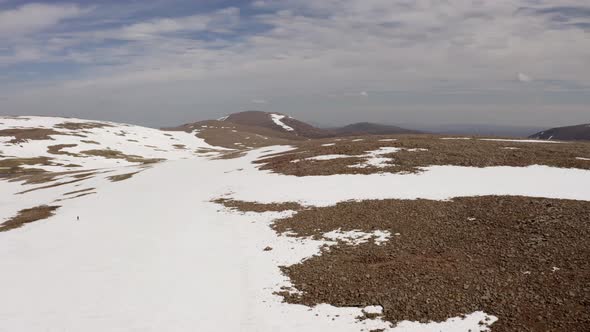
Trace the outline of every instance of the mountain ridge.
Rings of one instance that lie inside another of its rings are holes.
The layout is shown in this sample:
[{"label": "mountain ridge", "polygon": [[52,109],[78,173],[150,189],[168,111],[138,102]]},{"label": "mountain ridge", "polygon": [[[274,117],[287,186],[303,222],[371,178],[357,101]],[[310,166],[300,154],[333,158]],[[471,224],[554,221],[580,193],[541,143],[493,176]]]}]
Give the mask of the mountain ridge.
[{"label": "mountain ridge", "polygon": [[556,140],[590,140],[590,124],[586,123],[588,124],[583,124],[568,126],[551,128],[537,133],[528,137],[533,139]]},{"label": "mountain ridge", "polygon": [[233,113],[217,120],[252,127],[259,127],[290,134],[301,137],[308,138],[326,138],[346,136],[380,135],[403,134],[419,134],[423,132],[390,125],[366,122],[359,122],[340,127],[328,128],[320,128],[294,118],[286,114],[275,112],[267,112],[250,110],[242,112]]}]

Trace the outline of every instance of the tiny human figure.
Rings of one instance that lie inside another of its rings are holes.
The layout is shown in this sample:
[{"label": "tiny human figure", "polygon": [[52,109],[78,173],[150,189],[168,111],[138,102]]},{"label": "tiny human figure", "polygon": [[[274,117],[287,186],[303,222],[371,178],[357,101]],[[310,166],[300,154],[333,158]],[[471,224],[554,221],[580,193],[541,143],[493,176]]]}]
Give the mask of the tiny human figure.
[{"label": "tiny human figure", "polygon": [[79,221],[79,216],[77,216],[77,221]]}]

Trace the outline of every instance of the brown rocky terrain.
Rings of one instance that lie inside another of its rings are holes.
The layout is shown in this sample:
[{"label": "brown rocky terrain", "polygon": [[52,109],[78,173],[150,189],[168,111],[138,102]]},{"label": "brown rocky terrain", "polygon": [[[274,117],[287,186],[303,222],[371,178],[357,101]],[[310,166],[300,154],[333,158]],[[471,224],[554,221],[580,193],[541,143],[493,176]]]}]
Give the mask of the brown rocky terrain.
[{"label": "brown rocky terrain", "polygon": [[[419,321],[439,321],[480,310],[497,316],[499,320],[491,326],[491,331],[586,331],[590,323],[590,245],[587,240],[590,235],[590,202],[580,201],[503,196],[457,198],[450,201],[414,200],[377,200],[340,203],[332,207],[307,208],[288,218],[276,221],[273,227],[279,233],[288,232],[289,236],[322,238],[324,233],[336,230],[389,231],[392,236],[385,244],[378,245],[371,241],[355,246],[342,243],[324,249],[322,253],[293,266],[283,267],[283,271],[300,293],[287,292],[281,293],[288,302],[313,306],[322,303],[344,306],[382,305],[383,318],[393,323],[404,320]],[[247,202],[231,202],[232,206],[251,210]]]},{"label": "brown rocky terrain", "polygon": [[172,128],[166,128],[163,130],[192,132],[196,131],[197,136],[204,139],[209,144],[234,149],[244,149],[260,147],[272,145],[288,145],[307,139],[289,132],[285,132],[259,126],[254,126],[229,122],[227,121],[210,120],[186,124]]},{"label": "brown rocky terrain", "polygon": [[[554,167],[590,169],[590,147],[590,143],[581,142],[553,143],[536,143],[513,141],[497,141],[474,138],[470,139],[446,139],[440,136],[426,135],[398,135],[394,136],[370,136],[346,139],[316,140],[298,144],[297,149],[258,160],[261,168],[284,174],[299,176],[340,174],[367,174],[381,172],[406,173],[420,172],[422,167],[437,165],[450,165],[476,167],[545,165]],[[381,154],[380,158],[390,158],[387,162],[378,166],[355,167],[371,158],[367,153],[384,147],[400,148],[397,152]],[[327,160],[313,159],[323,155],[335,155],[341,157]]]},{"label": "brown rocky terrain", "polygon": [[0,232],[8,231],[17,228],[21,227],[25,224],[45,219],[53,215],[60,206],[51,206],[43,205],[32,208],[20,210],[17,215],[5,221],[0,224]]}]

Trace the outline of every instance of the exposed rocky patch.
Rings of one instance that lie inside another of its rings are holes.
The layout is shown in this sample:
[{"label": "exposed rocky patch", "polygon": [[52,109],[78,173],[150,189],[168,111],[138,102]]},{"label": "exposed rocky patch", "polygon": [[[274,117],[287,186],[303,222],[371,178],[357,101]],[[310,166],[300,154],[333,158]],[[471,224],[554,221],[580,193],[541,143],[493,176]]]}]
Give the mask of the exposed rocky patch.
[{"label": "exposed rocky patch", "polygon": [[139,170],[138,172],[134,172],[130,173],[116,175],[107,177],[110,181],[115,182],[123,181],[128,179],[139,173]]},{"label": "exposed rocky patch", "polygon": [[7,142],[10,143],[15,144],[30,140],[52,140],[51,135],[58,135],[63,134],[52,129],[44,128],[18,128],[14,129],[4,129],[0,130],[0,137],[13,137],[13,139]]},{"label": "exposed rocky patch", "polygon": [[[472,167],[510,166],[523,167],[531,165],[545,165],[554,167],[590,169],[589,163],[578,158],[590,154],[590,143],[575,143],[551,144],[518,142],[492,141],[477,139],[442,139],[436,136],[401,136],[389,137],[374,136],[355,139],[317,140],[299,143],[297,149],[263,158],[257,161],[261,165],[261,169],[270,170],[283,174],[299,176],[342,174],[368,174],[381,172],[402,173],[421,173],[421,168],[436,165],[450,165]],[[371,157],[366,154],[384,147],[398,148],[399,151],[380,155],[381,163],[367,163]],[[316,158],[323,155],[340,155],[349,157],[323,160]],[[364,167],[354,166],[364,163]]]},{"label": "exposed rocky patch", "polygon": [[73,176],[74,179],[66,180],[68,181],[55,182],[51,184],[39,187],[37,187],[29,189],[16,193],[20,195],[39,190],[57,187],[70,184],[79,182],[90,178],[95,174],[90,174],[88,175],[84,174],[81,174]]},{"label": "exposed rocky patch", "polygon": [[53,165],[52,159],[47,157],[35,157],[33,158],[12,158],[0,159],[0,178],[9,178],[17,176],[31,175],[46,172],[42,169],[33,167],[34,166],[49,166]]},{"label": "exposed rocky patch", "polygon": [[0,224],[0,232],[8,231],[17,228],[21,227],[26,224],[45,219],[53,215],[55,211],[60,206],[52,206],[43,205],[32,208],[20,210],[17,215]]},{"label": "exposed rocky patch", "polygon": [[48,146],[48,150],[47,148],[48,153],[59,155],[67,155],[75,157],[79,157],[80,155],[75,153],[71,153],[66,151],[61,150],[63,149],[77,146],[77,144],[60,144],[56,145]]},{"label": "exposed rocky patch", "polygon": [[164,159],[144,158],[140,156],[132,155],[128,155],[116,150],[104,150],[89,150],[79,152],[83,155],[94,156],[98,156],[110,159],[122,159],[132,163],[136,163],[147,164],[159,162]]},{"label": "exposed rocky patch", "polygon": [[265,203],[249,202],[237,200],[222,198],[217,199],[212,201],[212,202],[223,205],[227,208],[237,211],[244,212],[255,212],[282,211],[290,210],[294,211],[298,211],[303,209],[304,207],[298,203],[293,202],[277,203]]},{"label": "exposed rocky patch", "polygon": [[382,305],[385,319],[395,323],[402,320],[421,321],[439,321],[479,310],[498,316],[500,320],[492,326],[492,331],[586,331],[590,323],[590,245],[587,240],[590,236],[590,202],[580,201],[499,196],[459,198],[449,201],[413,200],[393,200],[346,202],[330,207],[305,209],[291,217],[279,220],[273,226],[276,231],[294,236],[321,238],[321,234],[338,229],[363,231],[386,230],[395,235],[386,244],[378,245],[370,241],[354,247],[342,244],[324,249],[322,254],[282,269],[301,293],[282,293],[286,301],[313,306],[324,302],[339,306],[353,306]]},{"label": "exposed rocky patch", "polygon": [[87,189],[83,189],[69,192],[65,193],[64,192],[64,196],[77,194],[81,193],[95,190],[97,188],[85,188]]},{"label": "exposed rocky patch", "polygon": [[91,122],[85,121],[87,122],[65,122],[58,124],[55,125],[54,128],[65,129],[75,131],[81,131],[90,129],[101,128],[105,128],[114,127],[114,125],[102,122]]}]

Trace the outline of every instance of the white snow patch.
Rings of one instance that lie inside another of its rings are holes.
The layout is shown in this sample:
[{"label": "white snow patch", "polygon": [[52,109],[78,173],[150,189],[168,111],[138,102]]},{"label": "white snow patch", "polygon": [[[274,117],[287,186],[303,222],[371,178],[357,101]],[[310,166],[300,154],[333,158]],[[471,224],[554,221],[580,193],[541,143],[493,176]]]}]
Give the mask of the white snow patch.
[{"label": "white snow patch", "polygon": [[511,150],[518,150],[521,148],[513,147],[503,147],[500,149]]},{"label": "white snow patch", "polygon": [[293,131],[295,130],[291,127],[283,123],[281,120],[287,116],[283,115],[277,114],[272,113],[274,114],[270,114],[272,121],[279,126],[288,131]]},{"label": "white snow patch", "polygon": [[383,307],[379,305],[375,305],[373,306],[366,306],[361,310],[367,314],[370,314],[379,315],[383,313]]},{"label": "white snow patch", "polygon": [[219,121],[224,121],[230,116],[224,116],[217,119]]},{"label": "white snow patch", "polygon": [[[478,311],[468,315],[464,318],[459,317],[451,318],[444,322],[436,323],[438,322],[432,322],[424,324],[417,322],[403,321],[397,324],[396,328],[390,329],[386,329],[386,331],[405,332],[478,332],[489,331],[489,326],[498,320],[498,318],[494,316],[485,314],[484,312]],[[479,322],[485,323],[480,326]]]},{"label": "white snow patch", "polygon": [[370,151],[363,155],[358,156],[360,157],[367,158],[365,161],[352,165],[347,166],[353,168],[361,168],[372,167],[383,168],[391,165],[390,163],[392,159],[390,158],[382,157],[382,155],[397,152],[403,149],[399,148],[393,147],[379,147],[381,148],[371,151]]},{"label": "white snow patch", "polygon": [[590,161],[590,158],[578,157],[576,157],[576,159],[581,160]]},{"label": "white snow patch", "polygon": [[320,155],[312,157],[306,158],[306,160],[315,160],[319,161],[326,160],[330,160],[343,158],[347,158],[358,157],[353,155],[347,155],[333,154],[331,155]]},{"label": "white snow patch", "polygon": [[486,139],[480,139],[478,140],[489,141],[508,142],[527,143],[564,143],[566,142],[554,141],[543,140],[523,139],[493,139],[490,138]]},{"label": "white snow patch", "polygon": [[328,143],[320,145],[326,147],[332,146],[336,145],[334,144],[336,143]]},{"label": "white snow patch", "polygon": [[373,156],[368,159],[367,160],[357,164],[347,166],[350,168],[365,168],[369,167],[384,168],[388,166],[391,166],[390,161],[393,159],[382,157]]},{"label": "white snow patch", "polygon": [[[367,155],[380,155],[398,152],[398,151],[402,150],[402,148],[392,147],[379,147],[381,148],[371,151],[368,152]],[[411,149],[407,150],[410,151]]]},{"label": "white snow patch", "polygon": [[397,141],[397,139],[381,139],[378,141],[384,142]]},{"label": "white snow patch", "polygon": [[470,140],[473,138],[467,137],[443,137],[445,138],[441,138],[439,139],[446,140]]},{"label": "white snow patch", "polygon": [[371,232],[364,232],[359,230],[343,231],[340,229],[324,233],[322,237],[335,241],[339,240],[351,245],[357,245],[368,242],[369,240],[374,239],[375,244],[381,245],[388,241],[391,236],[391,232],[387,231],[376,230]]}]

